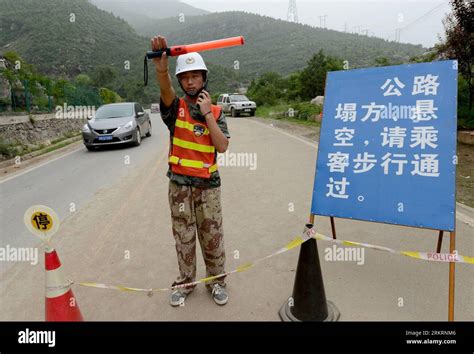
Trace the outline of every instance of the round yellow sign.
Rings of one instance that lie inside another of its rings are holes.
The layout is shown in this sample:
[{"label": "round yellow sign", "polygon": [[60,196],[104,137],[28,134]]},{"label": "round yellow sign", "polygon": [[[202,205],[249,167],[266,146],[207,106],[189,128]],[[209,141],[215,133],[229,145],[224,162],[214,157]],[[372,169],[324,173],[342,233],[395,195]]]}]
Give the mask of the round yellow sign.
[{"label": "round yellow sign", "polygon": [[46,232],[51,230],[54,224],[52,216],[45,212],[37,211],[31,215],[31,219],[30,220],[33,227],[34,228],[39,231]]},{"label": "round yellow sign", "polygon": [[59,227],[59,219],[57,215],[54,210],[46,206],[42,205],[34,205],[27,209],[24,215],[24,222],[29,231],[43,240],[49,242],[50,238],[58,231]]}]

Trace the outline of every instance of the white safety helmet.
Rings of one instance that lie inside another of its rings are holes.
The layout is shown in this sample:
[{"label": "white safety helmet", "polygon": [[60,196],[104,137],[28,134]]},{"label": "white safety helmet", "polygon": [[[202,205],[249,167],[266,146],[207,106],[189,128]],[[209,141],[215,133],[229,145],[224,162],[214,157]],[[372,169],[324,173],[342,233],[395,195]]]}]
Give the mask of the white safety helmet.
[{"label": "white safety helmet", "polygon": [[202,57],[199,53],[195,52],[185,54],[178,56],[177,60],[175,76],[177,77],[179,74],[190,71],[199,70],[204,70],[207,74],[208,70]]}]

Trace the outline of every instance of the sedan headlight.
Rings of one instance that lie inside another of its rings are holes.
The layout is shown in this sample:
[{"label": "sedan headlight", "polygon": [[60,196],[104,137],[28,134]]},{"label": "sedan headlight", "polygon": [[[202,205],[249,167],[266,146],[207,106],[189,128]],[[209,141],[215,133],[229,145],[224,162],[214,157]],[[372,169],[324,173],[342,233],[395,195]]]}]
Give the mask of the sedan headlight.
[{"label": "sedan headlight", "polygon": [[82,132],[86,133],[90,133],[91,131],[88,125],[89,124],[85,124],[82,129]]},{"label": "sedan headlight", "polygon": [[132,129],[133,127],[133,121],[129,121],[129,122],[119,128],[120,129],[123,131],[127,131]]}]

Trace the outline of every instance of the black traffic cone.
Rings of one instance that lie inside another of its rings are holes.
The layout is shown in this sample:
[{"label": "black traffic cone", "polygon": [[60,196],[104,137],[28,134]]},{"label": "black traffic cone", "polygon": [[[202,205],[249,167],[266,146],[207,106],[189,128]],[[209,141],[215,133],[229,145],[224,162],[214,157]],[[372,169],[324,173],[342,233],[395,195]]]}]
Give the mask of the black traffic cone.
[{"label": "black traffic cone", "polygon": [[[284,303],[279,312],[280,319],[286,322],[293,321],[336,321],[340,318],[340,313],[334,304],[326,299],[316,240],[312,237],[301,245],[292,297],[290,297],[286,303]],[[314,226],[311,224],[306,224],[306,228],[305,232]]]}]

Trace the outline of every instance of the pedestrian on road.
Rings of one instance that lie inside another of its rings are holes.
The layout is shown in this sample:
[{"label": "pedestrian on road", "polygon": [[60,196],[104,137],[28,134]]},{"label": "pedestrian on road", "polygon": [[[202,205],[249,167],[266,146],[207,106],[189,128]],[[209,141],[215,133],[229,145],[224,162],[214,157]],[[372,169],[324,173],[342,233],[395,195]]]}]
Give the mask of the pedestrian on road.
[{"label": "pedestrian on road", "polygon": [[[179,267],[179,276],[171,286],[175,286],[194,282],[196,278],[196,232],[205,263],[207,277],[223,274],[225,263],[221,201],[221,183],[217,163],[217,153],[223,153],[227,150],[230,137],[225,116],[220,107],[212,104],[210,95],[206,90],[208,79],[208,70],[202,57],[196,52],[178,56],[175,75],[181,88],[185,94],[182,98],[177,96],[171,82],[167,55],[154,59],[157,80],[160,87],[160,106],[161,116],[170,131],[169,164],[167,175],[170,179],[168,196],[171,213],[172,227]],[[224,276],[206,282],[206,287],[210,292],[213,299],[218,305],[225,305],[229,299],[225,289],[226,285]],[[175,288],[170,296],[170,304],[174,306],[183,305],[186,298],[194,289],[195,285]],[[168,48],[165,36],[157,36],[151,39],[152,51]]]}]

